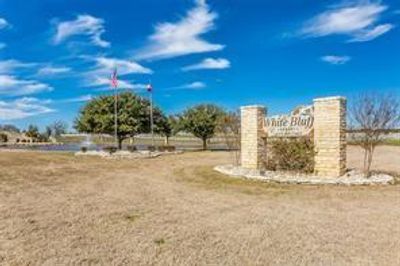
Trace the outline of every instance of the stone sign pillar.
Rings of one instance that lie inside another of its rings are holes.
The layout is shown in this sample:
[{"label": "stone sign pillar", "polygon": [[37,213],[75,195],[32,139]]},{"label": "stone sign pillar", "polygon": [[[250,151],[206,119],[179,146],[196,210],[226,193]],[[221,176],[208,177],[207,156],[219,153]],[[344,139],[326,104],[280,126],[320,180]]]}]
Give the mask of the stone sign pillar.
[{"label": "stone sign pillar", "polygon": [[346,172],[346,99],[343,97],[329,97],[327,98],[322,98],[314,99],[314,142],[316,154],[315,155],[315,166],[314,170],[316,175],[323,176],[340,177]]},{"label": "stone sign pillar", "polygon": [[256,105],[251,106],[245,106],[241,107],[241,166],[245,168],[254,169],[260,169],[263,167],[265,150],[263,137],[265,136],[264,126],[266,113],[266,108],[262,106]]}]

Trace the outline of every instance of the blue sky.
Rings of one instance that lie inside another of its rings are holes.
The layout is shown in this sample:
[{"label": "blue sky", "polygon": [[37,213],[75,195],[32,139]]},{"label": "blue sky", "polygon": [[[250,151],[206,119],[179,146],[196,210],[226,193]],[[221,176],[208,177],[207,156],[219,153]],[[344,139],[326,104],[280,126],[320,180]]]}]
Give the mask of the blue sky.
[{"label": "blue sky", "polygon": [[217,103],[230,110],[248,104],[265,104],[272,114],[287,112],[297,105],[309,103],[316,97],[342,95],[350,97],[362,91],[371,90],[399,93],[400,83],[400,4],[396,1],[380,1],[254,0],[128,0],[98,1],[66,0],[0,0],[0,123],[12,123],[25,128],[30,122],[43,126],[56,120],[64,120],[71,125],[80,107],[93,96],[110,93],[109,78],[114,67],[118,67],[121,90],[130,90],[147,97],[145,86],[150,80],[153,84],[155,102],[168,113],[176,113],[191,105],[202,102]]}]

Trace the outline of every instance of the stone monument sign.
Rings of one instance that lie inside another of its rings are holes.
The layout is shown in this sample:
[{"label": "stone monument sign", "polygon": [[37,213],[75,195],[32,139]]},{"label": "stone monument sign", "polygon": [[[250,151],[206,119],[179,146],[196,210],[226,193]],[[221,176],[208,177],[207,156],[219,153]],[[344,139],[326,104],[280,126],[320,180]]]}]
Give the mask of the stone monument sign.
[{"label": "stone monument sign", "polygon": [[257,105],[251,106],[245,106],[241,108],[241,164],[243,168],[259,169],[263,168],[265,159],[268,152],[265,142],[266,138],[280,137],[287,138],[309,136],[313,138],[315,150],[315,161],[314,173],[320,176],[338,177],[343,175],[346,170],[346,99],[343,97],[329,97],[314,99],[313,105],[296,108],[291,114],[266,117],[267,111],[265,107]]}]

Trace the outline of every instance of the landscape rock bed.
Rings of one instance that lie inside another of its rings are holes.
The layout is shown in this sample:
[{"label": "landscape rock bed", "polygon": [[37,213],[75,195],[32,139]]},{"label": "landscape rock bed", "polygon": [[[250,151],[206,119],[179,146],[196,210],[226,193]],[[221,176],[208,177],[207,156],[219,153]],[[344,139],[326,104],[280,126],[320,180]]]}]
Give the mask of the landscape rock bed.
[{"label": "landscape rock bed", "polygon": [[137,151],[133,152],[125,151],[118,151],[114,153],[111,153],[103,151],[93,151],[81,152],[75,152],[75,156],[97,156],[108,159],[132,159],[149,158],[153,158],[158,157],[164,155],[170,155],[182,153],[181,151],[170,152],[146,151]]},{"label": "landscape rock bed", "polygon": [[250,169],[243,168],[238,166],[228,165],[215,166],[213,169],[223,174],[228,175],[233,177],[250,179],[271,182],[294,184],[303,184],[322,185],[326,184],[337,185],[372,185],[377,184],[386,185],[394,183],[394,177],[386,174],[374,174],[367,179],[360,171],[352,170],[340,177],[322,177],[309,174],[275,171],[269,171]]}]

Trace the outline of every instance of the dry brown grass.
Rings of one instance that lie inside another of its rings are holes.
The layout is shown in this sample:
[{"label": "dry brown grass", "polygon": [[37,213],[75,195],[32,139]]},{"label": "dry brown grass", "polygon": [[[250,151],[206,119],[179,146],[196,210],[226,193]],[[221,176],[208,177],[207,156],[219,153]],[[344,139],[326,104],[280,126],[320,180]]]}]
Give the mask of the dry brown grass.
[{"label": "dry brown grass", "polygon": [[[111,161],[94,158],[79,158],[66,154],[26,153],[21,152],[1,152],[0,160],[0,264],[11,265],[101,264],[106,265],[333,265],[400,265],[400,186],[349,187],[335,186],[301,186],[272,184],[228,178],[211,170],[213,165],[230,162],[230,155],[223,152],[190,153],[152,159]],[[379,150],[377,170],[397,171],[400,149]],[[351,147],[349,154],[350,166],[357,167],[359,151]]]}]

